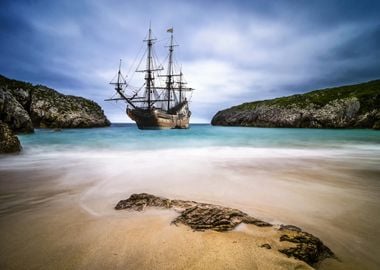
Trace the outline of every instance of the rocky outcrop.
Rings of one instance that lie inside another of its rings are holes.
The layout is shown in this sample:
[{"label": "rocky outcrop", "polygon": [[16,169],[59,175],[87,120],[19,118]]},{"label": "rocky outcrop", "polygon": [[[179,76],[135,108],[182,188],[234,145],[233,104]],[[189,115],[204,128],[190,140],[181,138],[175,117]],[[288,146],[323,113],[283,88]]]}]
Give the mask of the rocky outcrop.
[{"label": "rocky outcrop", "polygon": [[33,127],[60,128],[83,128],[108,126],[110,123],[99,105],[90,100],[79,97],[61,94],[53,89],[44,86],[31,84],[15,80],[11,80],[0,75],[0,120],[8,124],[13,131],[18,132],[29,132],[33,131]]},{"label": "rocky outcrop", "polygon": [[0,122],[0,153],[12,153],[21,151],[21,146],[17,136],[14,135],[12,131],[8,126],[7,124]]},{"label": "rocky outcrop", "polygon": [[92,101],[81,97],[71,96],[61,94],[54,90],[43,86],[37,86],[33,89],[30,107],[30,114],[34,127],[61,128],[83,128],[108,126],[110,123],[104,114],[100,106]]},{"label": "rocky outcrop", "polygon": [[[172,222],[172,224],[183,224],[190,227],[196,231],[213,230],[222,232],[232,230],[241,223],[252,224],[259,227],[269,227],[277,232],[272,235],[279,235],[278,243],[289,242],[288,246],[277,249],[280,252],[290,257],[303,261],[312,266],[316,265],[321,261],[327,258],[336,258],[334,254],[321,240],[309,233],[303,231],[298,227],[291,225],[282,225],[278,227],[266,222],[253,217],[239,210],[217,205],[181,200],[172,200],[145,193],[139,194],[132,194],[128,199],[119,201],[115,207],[116,210],[127,209],[138,211],[142,211],[148,207],[157,207],[176,210],[179,214]],[[274,248],[266,242],[260,246],[266,249]]]},{"label": "rocky outcrop", "polygon": [[369,128],[380,129],[380,80],[361,84],[314,91],[309,93],[274,99],[242,104],[225,110],[220,111],[215,115],[211,121],[212,125],[234,126],[276,127],[317,128]]},{"label": "rocky outcrop", "polygon": [[198,231],[209,229],[219,231],[226,231],[231,230],[241,223],[252,224],[263,227],[266,226],[273,226],[270,224],[252,217],[245,213],[239,210],[210,204],[200,203],[192,201],[175,200],[171,200],[144,193],[140,194],[133,194],[126,200],[120,201],[115,207],[116,210],[125,209],[132,209],[137,211],[141,211],[148,207],[174,208],[182,213],[173,221],[174,224],[181,223],[189,226],[194,230],[200,230]]},{"label": "rocky outcrop", "polygon": [[8,124],[11,129],[16,132],[33,132],[33,125],[30,117],[28,113],[25,109],[12,94],[9,90],[0,88],[0,120]]},{"label": "rocky outcrop", "polygon": [[324,245],[322,241],[313,235],[309,233],[303,231],[299,228],[295,226],[289,225],[282,225],[279,230],[285,233],[280,237],[280,241],[285,241],[297,244],[295,245],[297,246],[286,248],[281,249],[278,251],[285,254],[289,257],[293,257],[306,262],[310,265],[316,265],[321,261],[327,258],[336,258],[334,254],[328,247]]}]

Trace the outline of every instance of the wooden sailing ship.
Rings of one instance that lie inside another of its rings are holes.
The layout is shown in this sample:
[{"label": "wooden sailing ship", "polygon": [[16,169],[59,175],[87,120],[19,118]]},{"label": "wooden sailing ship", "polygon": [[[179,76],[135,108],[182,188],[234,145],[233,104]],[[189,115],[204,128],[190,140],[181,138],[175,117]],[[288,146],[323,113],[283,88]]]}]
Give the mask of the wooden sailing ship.
[{"label": "wooden sailing ship", "polygon": [[113,98],[107,99],[107,101],[124,100],[127,104],[126,113],[137,125],[139,129],[184,129],[189,128],[189,121],[191,114],[189,107],[189,103],[190,97],[186,96],[191,94],[194,89],[187,87],[183,76],[182,69],[177,72],[177,67],[174,62],[173,54],[175,46],[173,36],[173,27],[167,30],[170,34],[168,61],[166,72],[163,72],[164,68],[155,64],[159,61],[156,60],[153,46],[156,40],[152,35],[151,27],[149,27],[147,38],[143,41],[147,43],[146,51],[143,56],[144,59],[146,54],[146,65],[144,69],[140,69],[139,64],[135,72],[141,72],[145,73],[145,82],[141,87],[133,89],[126,80],[121,71],[121,59],[120,61],[119,70],[117,74],[110,84],[115,86],[116,94]]}]

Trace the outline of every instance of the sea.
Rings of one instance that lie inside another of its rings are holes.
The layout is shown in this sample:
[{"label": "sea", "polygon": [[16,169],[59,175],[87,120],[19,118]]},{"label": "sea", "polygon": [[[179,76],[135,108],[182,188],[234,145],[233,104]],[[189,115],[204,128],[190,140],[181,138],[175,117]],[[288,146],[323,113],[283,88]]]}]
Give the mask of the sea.
[{"label": "sea", "polygon": [[[81,208],[90,215],[97,216],[112,215],[112,207],[116,201],[137,192],[146,192],[165,197],[200,201],[238,208],[254,216],[275,224],[290,224],[298,226],[318,237],[335,252],[339,260],[326,260],[319,269],[380,269],[380,131],[365,129],[310,129],[227,127],[213,126],[206,124],[193,124],[187,130],[139,130],[135,124],[113,124],[109,127],[85,129],[36,129],[35,133],[18,135],[23,148],[21,154],[0,156],[0,177],[13,172],[29,174],[46,172],[48,178],[55,172],[53,181],[65,187],[79,184],[88,185],[77,200]],[[11,179],[0,187],[0,215],[6,216],[16,211],[18,205],[27,203],[30,196],[34,179],[27,177],[23,180]],[[22,181],[16,188],[7,188],[17,181]]]},{"label": "sea", "polygon": [[36,129],[34,134],[19,135],[23,148],[23,156],[40,151],[38,150],[72,152],[84,150],[116,151],[149,150],[164,149],[222,147],[243,147],[253,149],[267,148],[272,149],[287,149],[311,151],[326,150],[342,151],[349,150],[366,151],[379,153],[380,145],[380,132],[369,129],[305,129],[283,128],[257,128],[212,126],[208,124],[192,124],[190,129],[156,130],[139,130],[135,124],[113,124],[109,127],[88,129],[64,129],[60,130],[46,129]]}]

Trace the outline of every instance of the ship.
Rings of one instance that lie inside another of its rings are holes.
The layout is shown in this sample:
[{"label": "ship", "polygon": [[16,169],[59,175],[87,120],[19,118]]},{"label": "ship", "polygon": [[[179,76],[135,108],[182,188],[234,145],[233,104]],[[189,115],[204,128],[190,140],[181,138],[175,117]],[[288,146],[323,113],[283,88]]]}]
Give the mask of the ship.
[{"label": "ship", "polygon": [[[166,32],[171,34],[168,43],[167,66],[166,71],[162,65],[158,65],[158,60],[153,47],[157,40],[152,33],[151,27],[149,26],[147,37],[143,40],[147,45],[144,53],[134,72],[144,73],[144,82],[142,86],[137,87],[133,87],[127,79],[128,77],[123,75],[121,69],[122,60],[120,60],[118,72],[109,84],[114,85],[115,92],[114,96],[105,101],[124,101],[126,104],[126,113],[137,125],[139,129],[185,129],[189,128],[189,122],[191,115],[189,104],[192,94],[193,88],[187,87],[182,70],[177,64],[174,57],[174,48],[178,46],[174,43],[173,28],[169,28]],[[141,64],[145,58],[145,67],[141,69]]]}]

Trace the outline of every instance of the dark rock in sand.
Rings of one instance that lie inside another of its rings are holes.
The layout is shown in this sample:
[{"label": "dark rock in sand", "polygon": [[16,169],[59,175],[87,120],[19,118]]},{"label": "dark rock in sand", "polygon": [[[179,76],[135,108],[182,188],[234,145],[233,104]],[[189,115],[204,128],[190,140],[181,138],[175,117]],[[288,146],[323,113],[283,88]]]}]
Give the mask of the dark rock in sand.
[{"label": "dark rock in sand", "polygon": [[296,226],[292,225],[287,225],[281,224],[279,230],[282,231],[287,230],[291,231],[300,232],[302,231],[302,229]]},{"label": "dark rock in sand", "polygon": [[292,227],[298,228],[295,230],[291,227],[289,232],[288,230],[288,234],[285,234],[280,237],[280,241],[285,241],[293,243],[296,243],[296,246],[284,249],[280,249],[279,251],[285,254],[289,257],[293,257],[300,260],[304,261],[310,265],[315,265],[321,261],[327,258],[335,258],[334,253],[326,246],[325,246],[321,240],[311,234],[308,233],[301,230],[297,227],[289,225]]},{"label": "dark rock in sand", "polygon": [[[171,200],[166,198],[160,197],[145,193],[139,194],[132,194],[128,199],[119,201],[115,207],[116,210],[127,209],[138,211],[142,211],[147,207],[158,207],[168,209],[173,209],[179,212],[179,216],[172,221],[173,224],[181,223],[190,227],[196,231],[212,230],[219,231],[228,231],[233,229],[238,225],[242,223],[251,224],[261,227],[272,227],[273,225],[264,221],[255,218],[237,209],[230,208],[217,205],[181,200]],[[297,259],[305,262],[312,266],[327,258],[336,258],[331,250],[323,244],[321,240],[311,234],[303,231],[298,227],[291,225],[281,225],[278,230],[283,233],[278,241],[286,241],[297,245],[294,247],[279,249],[280,252],[285,254],[289,257],[293,257]],[[272,250],[272,246],[264,243],[261,247]],[[274,226],[273,230],[277,230]]]},{"label": "dark rock in sand", "polygon": [[231,230],[241,223],[253,224],[260,227],[267,226],[273,226],[270,224],[265,222],[249,216],[249,215],[239,210],[210,204],[200,203],[192,201],[172,200],[144,193],[140,194],[133,194],[127,200],[123,200],[118,203],[115,208],[116,210],[125,209],[132,209],[137,211],[141,211],[148,207],[174,208],[180,212],[180,215],[171,222],[175,224],[181,223],[191,227],[194,230],[200,231],[208,229],[219,231],[226,231]]},{"label": "dark rock in sand", "polygon": [[8,126],[7,124],[0,122],[0,153],[12,153],[21,151],[21,146],[17,136],[14,135],[12,131]]},{"label": "dark rock in sand", "polygon": [[271,249],[271,246],[270,245],[266,243],[266,244],[261,245],[262,248]]},{"label": "dark rock in sand", "polygon": [[140,193],[142,194],[132,194],[128,199],[119,201],[117,205],[115,207],[116,210],[127,209],[131,209],[137,211],[141,211],[150,206],[152,207],[171,208],[171,200],[159,197],[145,193]]},{"label": "dark rock in sand", "polygon": [[200,231],[208,229],[219,231],[226,231],[231,230],[241,223],[253,224],[260,227],[267,226],[272,226],[272,225],[263,221],[254,218],[249,216],[245,213],[239,210],[210,204],[197,203],[197,205],[192,207],[186,208],[173,222],[174,224],[181,223],[190,226],[194,230],[198,230]]}]

